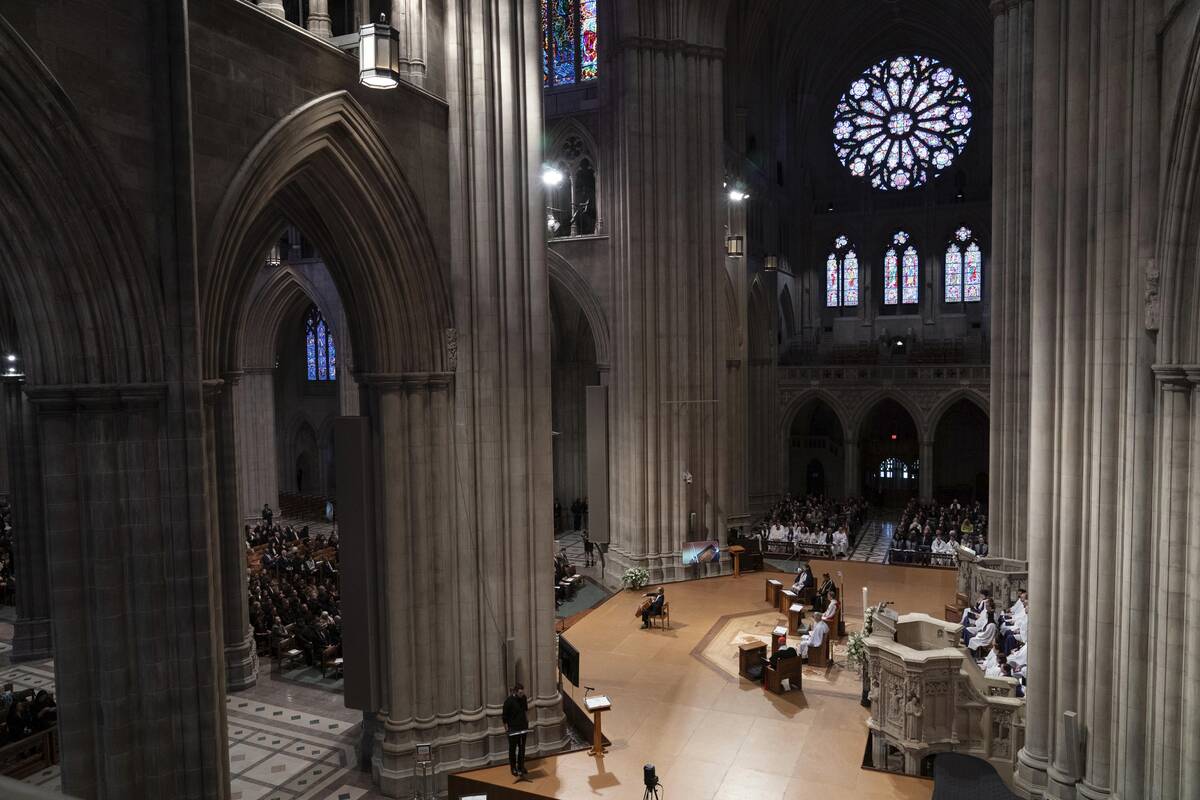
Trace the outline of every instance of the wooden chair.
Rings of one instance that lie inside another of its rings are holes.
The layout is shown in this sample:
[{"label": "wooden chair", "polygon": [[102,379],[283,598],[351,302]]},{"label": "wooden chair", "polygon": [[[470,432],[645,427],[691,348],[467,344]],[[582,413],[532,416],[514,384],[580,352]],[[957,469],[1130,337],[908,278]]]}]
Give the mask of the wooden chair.
[{"label": "wooden chair", "polygon": [[781,682],[788,678],[790,690],[802,689],[802,677],[803,659],[798,656],[788,658],[780,658],[773,669],[768,663],[764,670],[764,687],[771,692],[778,694],[785,693]]},{"label": "wooden chair", "polygon": [[320,655],[319,662],[322,678],[326,677],[327,671],[334,667],[335,661],[340,660],[341,650],[340,645],[330,645],[323,649]]},{"label": "wooden chair", "polygon": [[651,627],[654,627],[655,620],[658,620],[663,628],[670,628],[669,602],[664,601],[663,607],[661,613],[657,614],[651,614],[649,618]]},{"label": "wooden chair", "polygon": [[810,648],[808,652],[808,664],[813,667],[820,668],[828,668],[832,662],[832,655],[831,651],[833,635],[831,630],[826,636],[821,646],[817,648]]}]

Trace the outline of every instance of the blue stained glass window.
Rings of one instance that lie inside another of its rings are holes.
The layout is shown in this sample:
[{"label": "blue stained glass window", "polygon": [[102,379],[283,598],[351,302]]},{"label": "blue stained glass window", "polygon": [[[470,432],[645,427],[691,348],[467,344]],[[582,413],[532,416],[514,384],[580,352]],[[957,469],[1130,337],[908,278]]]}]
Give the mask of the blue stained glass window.
[{"label": "blue stained glass window", "polygon": [[598,75],[598,52],[597,7],[596,0],[539,0],[543,61],[542,68],[544,86],[563,86],[596,79]]},{"label": "blue stained glass window", "polygon": [[336,370],[336,350],[333,336],[317,307],[312,305],[305,319],[305,351],[307,371],[307,380],[312,381],[335,381],[337,377]]}]

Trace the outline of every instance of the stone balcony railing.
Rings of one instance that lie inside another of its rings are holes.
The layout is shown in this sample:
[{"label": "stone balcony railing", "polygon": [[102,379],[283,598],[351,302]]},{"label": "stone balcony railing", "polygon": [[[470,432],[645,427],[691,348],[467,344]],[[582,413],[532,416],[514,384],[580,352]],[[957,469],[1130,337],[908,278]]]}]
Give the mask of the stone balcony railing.
[{"label": "stone balcony railing", "polygon": [[871,716],[867,724],[872,733],[872,757],[875,768],[915,775],[930,774],[927,760],[941,752],[954,752],[978,757],[991,763],[1005,781],[1011,781],[1016,757],[1024,739],[1024,700],[1016,697],[1017,682],[1010,678],[987,679],[961,644],[959,626],[920,613],[897,616],[886,612],[876,616],[873,635],[867,639],[871,681]]},{"label": "stone balcony railing", "polygon": [[928,384],[941,384],[951,386],[972,386],[987,387],[990,383],[990,366],[986,364],[875,364],[871,365],[820,365],[779,367],[777,380],[780,385],[814,385],[824,383],[868,383],[877,385]]}]

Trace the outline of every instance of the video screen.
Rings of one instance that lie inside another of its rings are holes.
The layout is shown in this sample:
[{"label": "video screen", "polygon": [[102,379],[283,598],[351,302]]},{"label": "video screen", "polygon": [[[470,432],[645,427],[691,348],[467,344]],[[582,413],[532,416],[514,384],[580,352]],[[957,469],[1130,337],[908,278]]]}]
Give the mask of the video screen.
[{"label": "video screen", "polygon": [[718,563],[720,556],[719,542],[715,540],[707,541],[688,542],[683,545],[682,560],[684,565],[712,563]]}]

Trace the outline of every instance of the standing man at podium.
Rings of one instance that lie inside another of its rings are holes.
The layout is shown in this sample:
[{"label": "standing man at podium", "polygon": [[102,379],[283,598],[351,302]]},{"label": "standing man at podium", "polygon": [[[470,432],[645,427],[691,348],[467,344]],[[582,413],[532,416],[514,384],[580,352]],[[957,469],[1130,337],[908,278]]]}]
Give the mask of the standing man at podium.
[{"label": "standing man at podium", "polygon": [[528,729],[527,707],[528,703],[522,684],[517,683],[513,687],[503,706],[502,717],[508,737],[508,746],[510,769],[514,776],[520,777],[525,775],[525,742]]}]

